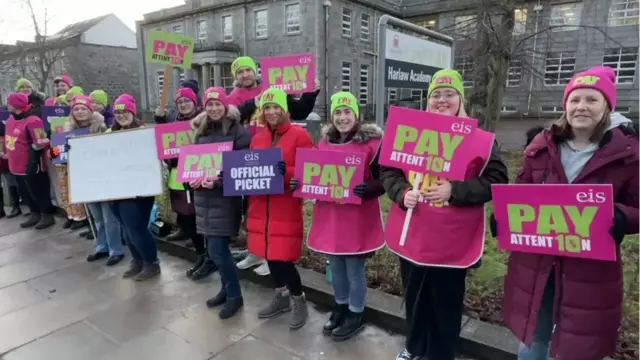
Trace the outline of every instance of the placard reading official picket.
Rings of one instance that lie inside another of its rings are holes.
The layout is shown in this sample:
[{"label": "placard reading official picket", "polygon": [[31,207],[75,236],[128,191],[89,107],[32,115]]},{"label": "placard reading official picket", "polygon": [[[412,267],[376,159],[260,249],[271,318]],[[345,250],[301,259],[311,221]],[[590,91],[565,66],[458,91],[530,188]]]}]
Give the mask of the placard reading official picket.
[{"label": "placard reading official picket", "polygon": [[42,109],[42,118],[45,131],[54,134],[63,132],[64,128],[64,124],[68,121],[68,117],[70,112],[70,107],[66,106],[43,106]]},{"label": "placard reading official picket", "polygon": [[282,151],[279,147],[270,149],[258,150],[229,151],[223,153],[224,174],[223,191],[224,196],[258,195],[271,195],[284,193],[283,177],[279,172],[277,166],[278,162],[282,160]]},{"label": "placard reading official picket", "polygon": [[465,180],[468,164],[475,156],[473,145],[473,135],[477,127],[476,119],[449,116],[394,106],[390,106],[389,113],[379,159],[379,164],[420,173],[426,173],[454,180]]},{"label": "placard reading official picket", "polygon": [[616,244],[609,232],[613,221],[614,207],[612,184],[501,184],[492,186],[493,205],[497,228],[498,246],[503,250],[611,261],[616,261]]},{"label": "placard reading official picket", "polygon": [[362,200],[353,193],[353,188],[364,181],[364,154],[360,153],[311,149],[298,149],[296,153],[296,161],[295,176],[299,185],[292,195],[296,197],[343,203],[360,204]]}]

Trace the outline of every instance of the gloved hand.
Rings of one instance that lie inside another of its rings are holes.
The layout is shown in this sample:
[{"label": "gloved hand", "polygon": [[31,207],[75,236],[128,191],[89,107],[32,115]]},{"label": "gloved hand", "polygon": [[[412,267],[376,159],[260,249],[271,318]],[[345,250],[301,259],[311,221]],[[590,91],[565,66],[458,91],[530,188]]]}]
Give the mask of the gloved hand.
[{"label": "gloved hand", "polygon": [[280,175],[284,176],[286,171],[286,163],[283,161],[279,161],[277,164],[278,171],[280,174]]},{"label": "gloved hand", "polygon": [[495,239],[497,235],[497,225],[494,214],[492,213],[489,220],[490,230],[491,234]]},{"label": "gloved hand", "polygon": [[61,150],[64,152],[68,152],[70,149],[70,145],[68,143],[64,143],[66,144],[61,145]]},{"label": "gloved hand", "polygon": [[363,182],[363,183],[356,185],[353,190],[354,195],[355,195],[361,198],[365,197],[368,192],[369,192],[369,188],[368,184]]},{"label": "gloved hand", "polygon": [[627,226],[628,220],[625,214],[620,210],[616,207],[614,207],[614,213],[613,224],[609,231],[617,245],[620,245],[625,237],[627,230]]},{"label": "gloved hand", "polygon": [[223,178],[224,172],[222,171],[220,171],[218,175],[218,177],[214,182],[214,188],[223,188]]},{"label": "gloved hand", "polygon": [[60,156],[61,150],[59,146],[54,146],[49,149],[50,157],[53,159],[57,158]]},{"label": "gloved hand", "polygon": [[289,187],[292,192],[296,190],[298,188],[299,184],[297,180],[298,179],[292,178],[289,183]]}]

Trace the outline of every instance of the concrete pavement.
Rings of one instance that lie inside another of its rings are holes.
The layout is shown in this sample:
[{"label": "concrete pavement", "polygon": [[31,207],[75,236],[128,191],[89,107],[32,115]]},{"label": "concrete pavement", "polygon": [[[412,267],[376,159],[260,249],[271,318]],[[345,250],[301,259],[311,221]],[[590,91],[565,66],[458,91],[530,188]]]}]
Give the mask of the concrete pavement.
[{"label": "concrete pavement", "polygon": [[245,308],[235,317],[225,321],[218,319],[217,310],[208,310],[203,302],[216,293],[220,286],[217,274],[197,284],[185,278],[184,273],[190,264],[174,257],[162,256],[162,275],[157,279],[140,283],[120,278],[130,258],[113,268],[105,267],[104,262],[88,263],[85,258],[93,249],[93,243],[79,238],[76,233],[61,229],[59,219],[56,227],[42,231],[20,229],[19,224],[24,218],[0,220],[0,360],[36,360],[46,359],[85,360],[199,359],[233,360],[258,358],[262,360],[337,359],[394,359],[404,339],[369,325],[356,339],[342,343],[335,343],[322,335],[321,328],[328,315],[311,307],[309,322],[299,331],[290,331],[287,326],[288,314],[268,320],[259,320],[256,315],[259,308],[271,299],[271,290],[243,281]]}]

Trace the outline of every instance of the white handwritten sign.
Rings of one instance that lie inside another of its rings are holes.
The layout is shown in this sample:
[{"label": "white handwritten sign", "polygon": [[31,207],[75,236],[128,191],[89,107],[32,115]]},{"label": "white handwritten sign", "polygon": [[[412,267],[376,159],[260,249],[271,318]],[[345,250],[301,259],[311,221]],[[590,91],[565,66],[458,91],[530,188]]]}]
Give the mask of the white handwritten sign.
[{"label": "white handwritten sign", "polygon": [[162,172],[161,164],[157,157],[154,128],[134,129],[98,135],[70,138],[68,142],[70,146],[69,153],[69,183],[70,203],[74,204],[160,195],[163,191]]}]

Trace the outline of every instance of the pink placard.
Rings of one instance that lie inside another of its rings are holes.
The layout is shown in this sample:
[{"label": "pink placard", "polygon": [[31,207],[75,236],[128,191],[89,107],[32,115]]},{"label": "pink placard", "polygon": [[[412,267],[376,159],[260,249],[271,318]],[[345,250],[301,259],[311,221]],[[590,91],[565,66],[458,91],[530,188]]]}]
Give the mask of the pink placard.
[{"label": "pink placard", "polygon": [[298,54],[260,58],[260,64],[262,77],[264,87],[280,88],[288,94],[298,94],[313,91],[316,74],[315,65],[315,55],[311,53]]},{"label": "pink placard", "polygon": [[556,184],[502,184],[492,186],[493,205],[497,228],[498,245],[502,250],[612,261],[616,261],[616,244],[609,233],[613,219],[613,192],[611,184]]},{"label": "pink placard", "polygon": [[453,180],[464,180],[469,162],[477,156],[477,150],[473,148],[471,138],[477,128],[477,120],[470,118],[464,118],[439,114],[394,106],[391,106],[389,112],[379,159],[379,164],[409,171],[431,174]]},{"label": "pink placard", "polygon": [[233,142],[221,142],[219,143],[193,145],[184,145],[181,149],[178,161],[178,168],[176,180],[179,182],[187,182],[197,180],[216,180],[222,168],[222,153],[226,151],[233,151]]},{"label": "pink placard", "polygon": [[189,121],[178,121],[176,122],[163,124],[159,124],[154,127],[156,139],[156,147],[159,160],[178,158],[180,153],[180,148],[185,145],[193,144],[195,140],[195,130],[192,129]]},{"label": "pink placard", "polygon": [[330,151],[313,149],[298,149],[296,155],[295,178],[298,182],[298,187],[293,193],[294,197],[353,204],[361,204],[361,199],[353,193],[353,188],[364,181],[365,155],[357,152]]}]

